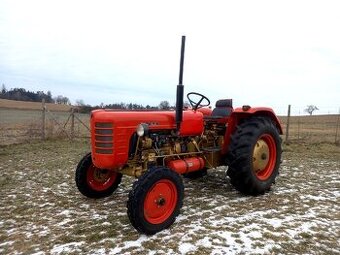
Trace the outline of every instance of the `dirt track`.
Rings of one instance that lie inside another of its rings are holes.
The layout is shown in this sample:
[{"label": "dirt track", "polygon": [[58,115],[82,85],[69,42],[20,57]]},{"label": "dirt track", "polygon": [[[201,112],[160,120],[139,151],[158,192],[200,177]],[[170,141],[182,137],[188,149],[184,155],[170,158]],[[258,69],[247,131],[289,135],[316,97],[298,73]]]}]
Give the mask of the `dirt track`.
[{"label": "dirt track", "polygon": [[138,234],[130,225],[126,212],[126,202],[133,180],[126,177],[113,196],[100,200],[91,200],[80,195],[74,184],[74,168],[81,157],[88,151],[89,144],[81,142],[72,144],[62,141],[0,147],[0,189],[0,254],[137,254],[310,254],[339,254],[340,241],[340,147],[324,145],[317,147],[289,147],[285,149],[284,158],[279,177],[271,192],[263,196],[255,197],[242,196],[230,186],[229,180],[225,178],[225,169],[209,170],[208,176],[198,180],[185,180],[185,199],[181,213],[174,225],[169,229],[150,237]]}]

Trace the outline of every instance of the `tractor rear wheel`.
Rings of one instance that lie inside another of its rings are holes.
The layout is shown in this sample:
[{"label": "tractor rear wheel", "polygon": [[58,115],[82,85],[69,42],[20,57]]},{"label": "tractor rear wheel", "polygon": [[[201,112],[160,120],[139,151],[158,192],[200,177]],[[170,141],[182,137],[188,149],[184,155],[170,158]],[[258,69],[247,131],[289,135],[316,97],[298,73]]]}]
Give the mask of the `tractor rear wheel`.
[{"label": "tractor rear wheel", "polygon": [[99,169],[93,165],[92,160],[91,153],[89,153],[83,157],[83,158],[78,164],[77,169],[76,167],[75,181],[79,191],[85,196],[92,198],[100,198],[108,196],[112,194],[117,188],[121,181],[122,175],[116,172],[104,169]]},{"label": "tractor rear wheel", "polygon": [[173,171],[165,167],[153,167],[135,182],[129,194],[127,205],[128,216],[133,227],[141,233],[151,235],[156,233],[171,226],[174,222],[179,213],[183,203],[184,189],[180,175]]},{"label": "tractor rear wheel", "polygon": [[245,194],[256,195],[262,194],[269,190],[275,179],[278,174],[281,158],[282,149],[281,148],[281,139],[277,129],[273,123],[269,118],[261,117],[253,117],[246,120],[236,128],[237,129],[231,137],[228,155],[229,168],[227,173],[231,180],[231,182],[236,189]]}]

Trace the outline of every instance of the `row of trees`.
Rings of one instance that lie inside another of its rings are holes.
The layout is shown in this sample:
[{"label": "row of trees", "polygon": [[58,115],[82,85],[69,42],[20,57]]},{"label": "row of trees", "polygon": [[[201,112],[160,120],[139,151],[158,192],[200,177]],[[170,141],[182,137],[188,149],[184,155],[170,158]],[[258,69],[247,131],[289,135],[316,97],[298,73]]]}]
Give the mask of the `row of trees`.
[{"label": "row of trees", "polygon": [[130,103],[122,103],[124,102],[118,103],[108,104],[100,103],[102,104],[96,106],[92,106],[87,104],[85,104],[83,100],[77,100],[76,102],[76,106],[78,106],[80,112],[85,113],[87,113],[95,109],[102,108],[110,109],[123,110],[167,110],[174,109],[174,105],[172,107],[168,101],[161,101],[159,105],[157,106],[153,106],[147,105],[145,106],[140,104]]},{"label": "row of trees", "polygon": [[46,93],[43,91],[31,92],[33,91],[26,90],[23,88],[13,88],[9,90],[8,91],[3,83],[0,93],[0,98],[3,99],[14,100],[18,101],[22,101],[41,102],[44,98],[46,103],[66,104],[70,104],[70,100],[68,98],[61,95],[55,96],[57,97],[52,97],[52,94],[50,90]]},{"label": "row of trees", "polygon": [[[60,95],[53,97],[51,91],[49,91],[46,93],[42,91],[33,92],[22,88],[12,88],[8,91],[3,83],[0,93],[0,99],[4,99],[20,101],[40,102],[44,99],[46,103],[64,104],[71,105],[70,101],[67,97]],[[157,110],[159,109],[164,110],[168,110],[173,108],[168,101],[161,101],[158,106],[143,105],[134,103],[116,103],[104,105],[104,102],[97,106],[93,106],[85,104],[83,100],[76,100],[75,105],[78,106],[80,111],[85,113],[89,112],[94,109],[101,108],[117,109],[126,110]]]},{"label": "row of trees", "polygon": [[[46,103],[66,104],[69,105],[71,104],[70,100],[67,97],[60,95],[53,97],[51,91],[45,93],[42,91],[32,92],[27,90],[27,91],[23,88],[13,88],[8,91],[3,83],[0,93],[0,99],[4,99],[22,101],[41,102],[44,98]],[[158,106],[152,106],[148,105],[144,106],[139,104],[131,103],[116,103],[104,105],[102,102],[99,106],[93,106],[85,104],[83,100],[77,100],[76,104],[79,108],[81,112],[89,112],[94,109],[99,108],[119,109],[124,110],[158,110],[156,109],[164,110],[168,110],[174,108],[168,101],[161,101]],[[317,106],[313,105],[308,105],[304,111],[311,115],[312,115],[314,111],[319,110]],[[185,102],[184,106],[188,107],[189,106],[188,102]]]}]

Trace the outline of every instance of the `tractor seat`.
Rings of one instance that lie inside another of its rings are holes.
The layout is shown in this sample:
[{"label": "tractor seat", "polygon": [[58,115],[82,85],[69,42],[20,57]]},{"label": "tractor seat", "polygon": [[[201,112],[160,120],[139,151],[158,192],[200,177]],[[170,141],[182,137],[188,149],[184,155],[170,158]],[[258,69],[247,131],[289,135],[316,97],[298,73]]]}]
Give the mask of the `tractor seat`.
[{"label": "tractor seat", "polygon": [[232,103],[232,99],[222,99],[217,101],[215,107],[212,112],[211,116],[206,116],[205,119],[207,120],[211,120],[225,118],[229,116],[233,110]]}]

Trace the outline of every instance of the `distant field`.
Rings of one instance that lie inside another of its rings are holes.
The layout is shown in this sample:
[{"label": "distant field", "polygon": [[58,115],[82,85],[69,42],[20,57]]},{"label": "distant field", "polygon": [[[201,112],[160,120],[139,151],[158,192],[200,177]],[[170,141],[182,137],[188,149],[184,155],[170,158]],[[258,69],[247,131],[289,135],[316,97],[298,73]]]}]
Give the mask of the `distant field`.
[{"label": "distant field", "polygon": [[[339,115],[333,114],[329,114],[331,115],[313,115],[311,116],[307,115],[301,116],[291,116],[291,122],[293,123],[297,123],[300,121],[301,124],[310,124],[319,123],[326,124],[332,126],[336,126],[337,119]],[[287,121],[287,117],[285,116],[279,116],[279,119],[284,123],[288,122]]]},{"label": "distant field", "polygon": [[[38,102],[34,102],[18,101],[12,100],[0,99],[0,108],[14,109],[33,110],[41,110],[42,108],[42,103]],[[63,105],[48,103],[46,103],[46,107],[51,111],[58,111],[67,112],[71,111],[72,106],[68,105]]]},{"label": "distant field", "polygon": [[[339,126],[340,122],[339,115],[315,115],[313,116],[292,116],[290,119],[289,136],[289,140],[293,141],[308,142],[335,142],[337,130],[338,128],[337,140],[339,143],[340,139],[340,128]],[[286,133],[287,117],[280,116],[279,118],[282,123],[283,131],[285,135]]]}]

